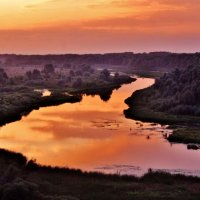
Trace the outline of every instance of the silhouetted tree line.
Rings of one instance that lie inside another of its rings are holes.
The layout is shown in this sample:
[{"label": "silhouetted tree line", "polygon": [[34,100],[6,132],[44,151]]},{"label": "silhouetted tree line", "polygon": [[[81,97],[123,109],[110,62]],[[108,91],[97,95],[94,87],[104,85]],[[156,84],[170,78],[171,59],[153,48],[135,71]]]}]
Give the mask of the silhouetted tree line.
[{"label": "silhouetted tree line", "polygon": [[0,85],[3,85],[8,81],[8,77],[5,71],[3,70],[5,69],[0,68]]},{"label": "silhouetted tree line", "polygon": [[17,66],[26,65],[44,65],[50,63],[62,66],[69,69],[69,68],[74,69],[74,65],[81,65],[85,63],[89,65],[103,64],[106,65],[127,66],[131,69],[137,70],[154,71],[170,71],[178,66],[180,70],[185,68],[185,67],[194,63],[198,63],[200,58],[200,53],[183,53],[181,54],[166,52],[139,53],[126,52],[122,53],[118,53],[98,54],[90,54],[80,55],[76,54],[56,55],[0,55],[0,58],[6,59],[5,65],[10,66],[15,65],[13,66],[19,65]]},{"label": "silhouetted tree line", "polygon": [[200,66],[196,65],[193,65],[182,71],[177,69],[170,73],[166,74],[155,82],[155,83],[148,91],[147,89],[143,99],[155,110],[162,111],[174,114],[187,115],[191,115],[200,116]]}]

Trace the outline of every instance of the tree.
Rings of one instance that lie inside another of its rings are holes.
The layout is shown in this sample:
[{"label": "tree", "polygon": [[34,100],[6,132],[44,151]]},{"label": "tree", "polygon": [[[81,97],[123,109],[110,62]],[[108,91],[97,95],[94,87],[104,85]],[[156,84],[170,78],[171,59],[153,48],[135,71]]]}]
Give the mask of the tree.
[{"label": "tree", "polygon": [[115,78],[118,78],[119,77],[119,73],[117,71],[114,75]]},{"label": "tree", "polygon": [[72,78],[70,77],[66,77],[65,80],[68,84],[69,83],[72,81]]},{"label": "tree", "polygon": [[99,95],[101,99],[102,100],[106,102],[110,99],[112,94],[112,90],[107,89],[107,90],[104,91],[99,93]]},{"label": "tree", "polygon": [[91,67],[92,66],[85,64],[80,67],[82,67],[82,71],[85,72],[90,72],[91,71]]},{"label": "tree", "polygon": [[105,69],[103,70],[102,70],[100,74],[100,78],[104,80],[108,80],[110,76],[110,72],[106,69]]},{"label": "tree", "polygon": [[36,69],[34,69],[32,73],[32,78],[35,79],[41,79],[42,78],[41,75],[40,71]]},{"label": "tree", "polygon": [[71,77],[75,76],[75,74],[73,70],[69,70],[71,71],[69,72],[70,76],[73,76]]},{"label": "tree", "polygon": [[73,87],[77,87],[75,88],[81,87],[83,83],[81,78],[79,78],[74,82]]},{"label": "tree", "polygon": [[5,84],[7,82],[8,78],[8,77],[5,71],[3,70],[5,69],[0,68],[0,84]]},{"label": "tree", "polygon": [[187,90],[182,94],[181,99],[181,101],[185,104],[190,104],[188,105],[193,104],[195,103],[195,98],[193,93],[191,92],[193,91]]},{"label": "tree", "polygon": [[87,72],[85,73],[84,74],[85,77],[90,77],[90,73]]},{"label": "tree", "polygon": [[71,64],[67,63],[65,63],[64,66],[64,68],[71,68],[73,66]]},{"label": "tree", "polygon": [[51,64],[46,64],[44,67],[44,73],[49,74],[54,74],[55,73],[55,69],[53,65]]},{"label": "tree", "polygon": [[31,71],[27,71],[26,74],[27,77],[30,81],[32,78],[32,72]]},{"label": "tree", "polygon": [[76,76],[82,76],[82,72],[79,70],[78,69],[75,73]]}]

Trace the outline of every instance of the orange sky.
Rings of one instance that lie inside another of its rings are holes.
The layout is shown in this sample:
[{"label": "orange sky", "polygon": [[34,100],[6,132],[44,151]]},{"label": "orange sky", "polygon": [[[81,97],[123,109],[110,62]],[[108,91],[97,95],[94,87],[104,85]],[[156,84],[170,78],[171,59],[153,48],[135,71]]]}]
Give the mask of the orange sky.
[{"label": "orange sky", "polygon": [[49,53],[91,53],[132,51],[136,52],[151,51],[158,51],[163,50],[177,52],[192,52],[199,51],[200,43],[200,0],[0,0],[0,53],[38,53],[42,54]]}]

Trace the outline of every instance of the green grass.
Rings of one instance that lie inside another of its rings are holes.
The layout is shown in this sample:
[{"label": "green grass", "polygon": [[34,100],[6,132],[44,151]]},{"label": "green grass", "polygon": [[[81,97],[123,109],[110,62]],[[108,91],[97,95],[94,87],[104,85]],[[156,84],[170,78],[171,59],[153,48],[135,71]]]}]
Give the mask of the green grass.
[{"label": "green grass", "polygon": [[200,128],[190,127],[183,127],[181,128],[175,129],[173,133],[174,134],[171,134],[168,138],[168,139],[170,142],[185,143],[185,144],[192,143],[196,143],[200,144]]}]

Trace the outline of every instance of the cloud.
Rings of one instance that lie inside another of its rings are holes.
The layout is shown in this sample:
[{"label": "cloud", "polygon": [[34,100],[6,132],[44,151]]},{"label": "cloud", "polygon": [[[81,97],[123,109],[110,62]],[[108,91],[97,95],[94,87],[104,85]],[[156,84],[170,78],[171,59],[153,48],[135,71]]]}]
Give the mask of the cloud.
[{"label": "cloud", "polygon": [[110,7],[121,7],[126,8],[127,6],[129,9],[131,5],[131,7],[135,6],[133,7],[147,6],[151,5],[151,1],[147,0],[134,0],[136,1],[130,0],[121,1],[115,0],[117,1],[112,1],[108,2],[98,3],[90,4],[89,7],[92,8],[105,8],[109,6]]},{"label": "cloud", "polygon": [[45,4],[54,3],[59,3],[65,1],[63,0],[48,0],[44,1],[46,0],[43,1],[38,3],[28,4],[24,6],[25,8],[29,9],[33,9],[37,8],[41,6],[44,6]]},{"label": "cloud", "polygon": [[[108,18],[96,20],[92,20],[85,22],[83,22],[83,27],[86,29],[94,30],[92,29],[101,30],[116,30],[123,31],[123,30],[127,31],[127,30],[132,32],[142,30],[147,30],[151,31],[152,29],[153,33],[156,29],[160,29],[160,31],[164,31],[167,33],[166,34],[175,30],[179,33],[183,31],[184,32],[190,32],[199,33],[200,29],[198,25],[200,24],[200,14],[198,13],[198,9],[192,8],[194,9],[176,10],[151,11],[144,13],[141,16],[140,14],[136,15],[132,15],[123,17],[118,17]],[[173,28],[171,29],[168,28]]]},{"label": "cloud", "polygon": [[132,9],[130,8],[152,7],[156,5],[156,8],[159,9],[163,8],[164,5],[167,8],[172,7],[170,8],[176,7],[176,9],[178,5],[179,8],[189,6],[194,7],[192,6],[197,6],[200,2],[199,0],[189,0],[191,1],[185,0],[113,0],[115,1],[110,1],[106,2],[106,1],[103,2],[90,4],[89,7],[95,9],[102,8],[103,9],[110,7],[125,8]]},{"label": "cloud", "polygon": [[[78,53],[125,51],[150,51],[154,50],[181,51],[198,51],[200,43],[200,12],[200,0],[148,0],[114,0],[112,1],[103,1],[91,4],[92,1],[83,1],[88,3],[81,4],[85,10],[79,13],[75,5],[79,5],[82,8],[79,4],[73,4],[73,8],[67,8],[72,12],[74,8],[76,10],[75,14],[70,15],[67,11],[67,15],[64,6],[61,12],[59,8],[60,16],[66,16],[66,18],[58,18],[54,17],[54,9],[48,9],[48,12],[38,17],[37,13],[36,27],[29,29],[24,26],[16,30],[0,31],[1,52],[40,53],[57,53],[55,52],[65,53],[69,52]],[[64,0],[50,0],[45,2],[50,4],[55,9],[53,4]],[[85,19],[86,11],[92,15]],[[77,15],[84,16],[79,19]],[[29,24],[34,22],[30,20],[30,23],[27,19]],[[59,4],[58,9],[59,7],[64,4]],[[29,5],[32,9],[34,6]],[[96,15],[97,12],[101,14]],[[32,17],[35,19],[35,15]]]},{"label": "cloud", "polygon": [[[112,132],[110,132],[110,128],[117,128],[116,123],[113,122],[108,125],[105,121],[110,121],[109,119],[107,120],[101,120],[105,118],[105,112],[106,111],[100,111],[96,110],[90,111],[85,110],[87,111],[79,111],[79,115],[78,116],[76,112],[60,112],[59,115],[60,120],[43,120],[43,126],[37,124],[38,121],[33,120],[29,120],[29,124],[31,125],[31,129],[35,131],[38,131],[44,134],[47,134],[52,133],[54,137],[55,140],[61,140],[69,138],[75,138],[100,139],[109,137],[113,134],[116,134]],[[111,116],[113,117],[118,115],[116,114],[118,113],[109,111],[110,112],[106,112],[106,113],[109,117]],[[51,116],[51,117],[55,116],[55,112],[49,112],[43,115],[46,116]],[[97,121],[89,121],[92,119],[96,119]],[[98,119],[94,118],[97,117],[98,115]],[[103,134],[102,132],[103,129]]]},{"label": "cloud", "polygon": [[97,30],[93,23],[92,29],[85,29],[81,27],[74,28],[62,27],[50,27],[42,29],[26,30],[20,30],[16,31],[14,30],[0,31],[0,42],[1,46],[0,53],[10,53],[33,54],[63,53],[96,53],[115,52],[132,51],[136,52],[161,51],[190,52],[194,52],[199,51],[200,41],[200,35],[199,26],[187,28],[183,25],[177,29],[175,25],[171,28],[161,28],[160,25],[156,27],[154,26],[147,28],[142,27],[141,29],[137,28],[132,28],[130,31],[126,30],[120,30],[110,29],[106,30],[102,29]]}]

